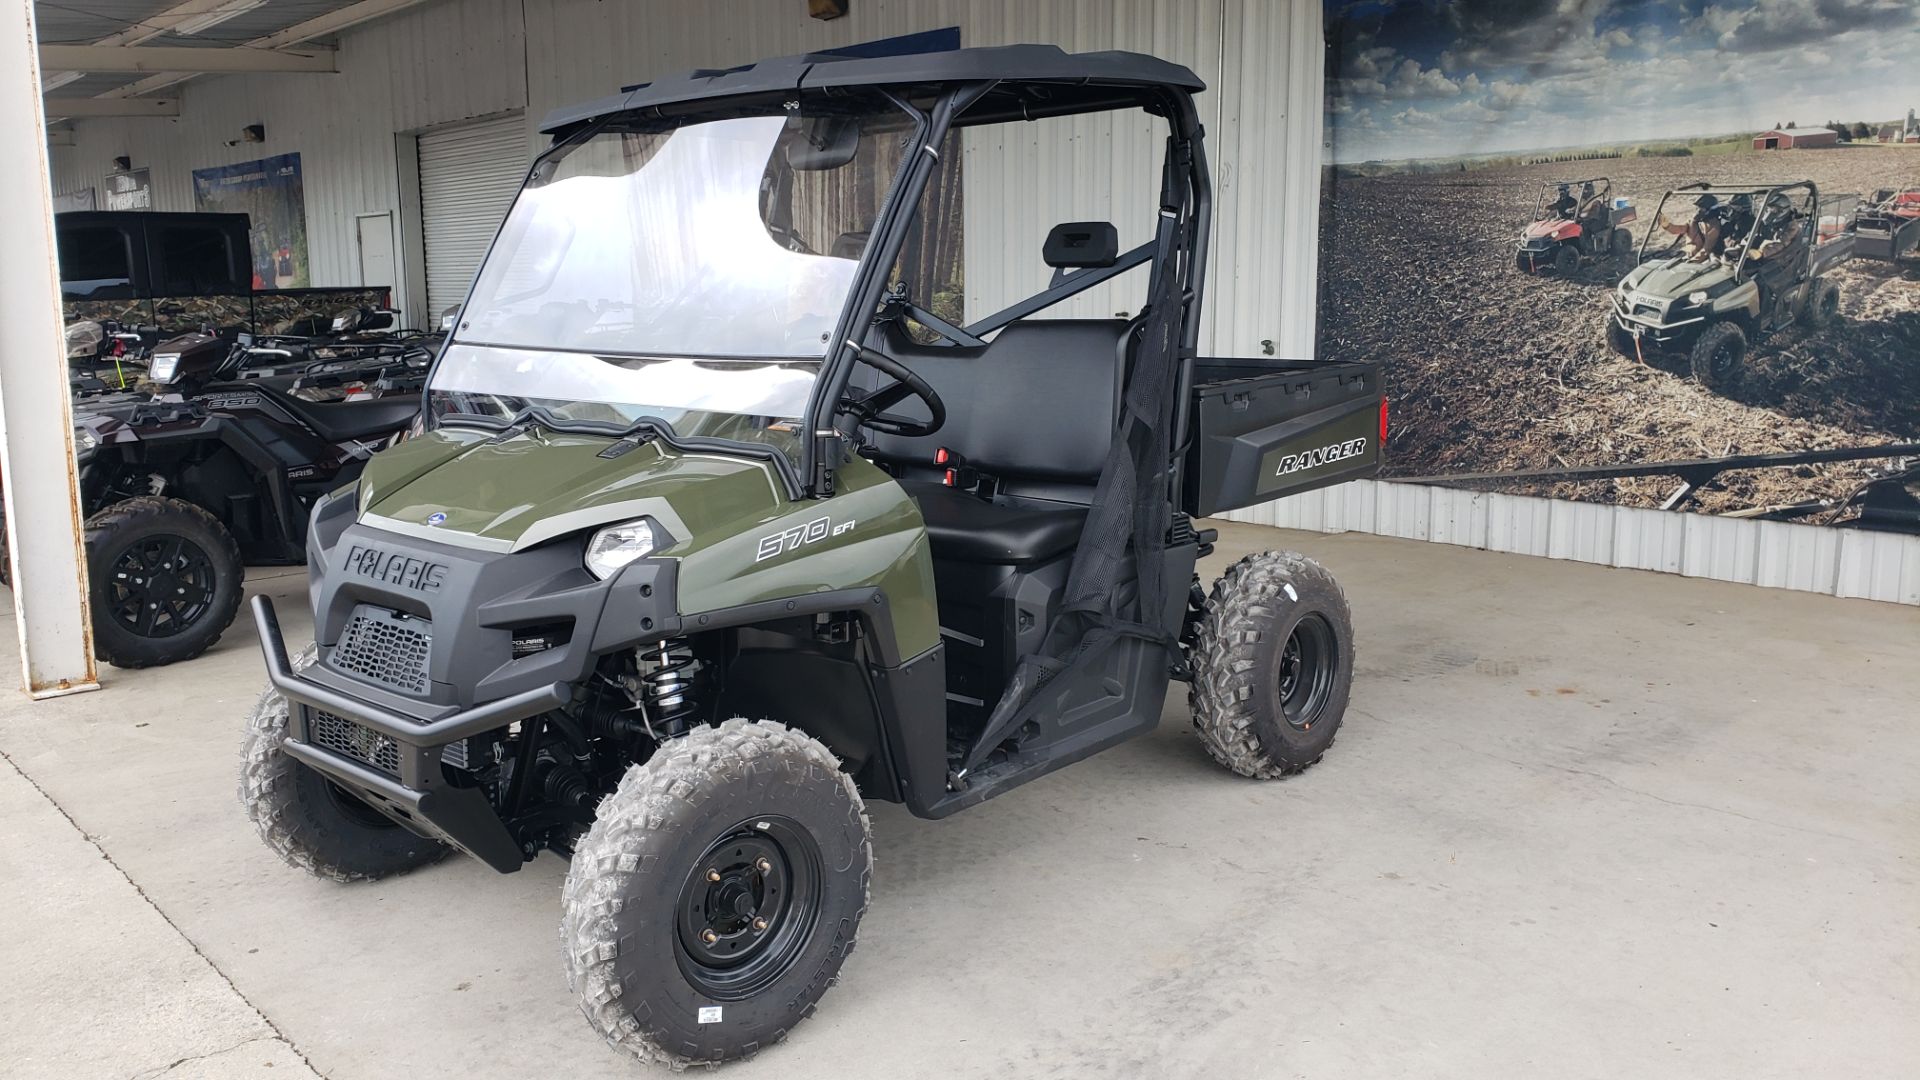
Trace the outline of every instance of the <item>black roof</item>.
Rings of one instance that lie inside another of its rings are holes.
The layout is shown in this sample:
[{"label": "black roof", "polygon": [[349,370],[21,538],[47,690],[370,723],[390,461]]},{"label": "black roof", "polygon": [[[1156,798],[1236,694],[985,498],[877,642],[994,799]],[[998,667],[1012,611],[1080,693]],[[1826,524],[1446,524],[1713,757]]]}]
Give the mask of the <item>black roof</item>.
[{"label": "black roof", "polygon": [[[631,87],[599,100],[556,109],[546,117],[540,130],[552,135],[607,115],[630,110],[785,92],[873,86],[897,86],[963,82],[1049,83],[1084,90],[1059,103],[1065,112],[1091,111],[1135,103],[1144,91],[1167,89],[1185,93],[1200,93],[1206,86],[1189,68],[1144,54],[1115,51],[1068,53],[1054,45],[1023,44],[873,57],[826,52],[763,60],[734,68],[696,70]],[[988,119],[977,108],[968,118]]]}]

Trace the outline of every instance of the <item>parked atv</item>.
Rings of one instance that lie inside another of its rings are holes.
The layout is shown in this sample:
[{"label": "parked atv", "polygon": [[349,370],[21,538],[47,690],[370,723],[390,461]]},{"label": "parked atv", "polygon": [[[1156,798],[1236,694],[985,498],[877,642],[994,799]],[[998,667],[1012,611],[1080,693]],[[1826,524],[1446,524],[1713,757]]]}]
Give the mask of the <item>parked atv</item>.
[{"label": "parked atv", "polygon": [[[1637,265],[1618,285],[1604,329],[1605,345],[1616,354],[1644,361],[1657,354],[1685,355],[1694,378],[1703,386],[1725,388],[1739,378],[1749,346],[1796,322],[1819,330],[1839,318],[1840,289],[1824,273],[1854,253],[1855,235],[1851,230],[1816,230],[1818,221],[1837,216],[1853,196],[1822,197],[1811,180],[1785,184],[1689,185],[1663,195]],[[1703,248],[1699,238],[1717,236],[1718,242]]]},{"label": "parked atv", "polygon": [[1611,181],[1603,176],[1581,180],[1543,182],[1536,195],[1533,214],[1516,247],[1515,267],[1524,273],[1539,273],[1550,270],[1566,278],[1585,266],[1601,262],[1624,264],[1632,255],[1632,237],[1626,226],[1637,219],[1637,211],[1626,198],[1613,198]]},{"label": "parked atv", "polygon": [[[1304,555],[1270,552],[1242,559],[1206,592],[1194,570],[1214,538],[1191,518],[1375,473],[1386,428],[1379,367],[1373,363],[1197,358],[1212,196],[1190,70],[1148,56],[1025,45],[873,60],[822,53],[664,79],[548,118],[553,145],[532,168],[429,379],[425,433],[375,455],[361,476],[317,504],[308,538],[315,645],[289,650],[268,598],[252,601],[271,684],[250,725],[239,792],[264,841],[296,867],[345,882],[407,872],[457,850],[508,873],[549,848],[572,858],[562,901],[563,960],[588,1022],[613,1044],[650,1063],[718,1062],[752,1055],[811,1013],[855,945],[873,863],[866,799],[902,802],[919,817],[944,818],[1153,728],[1172,680],[1189,681],[1193,723],[1208,754],[1244,777],[1284,777],[1321,760],[1340,725],[1355,667],[1350,614],[1339,585]],[[1158,213],[1140,214],[1145,243],[1124,252],[1111,222],[1066,222],[1035,238],[1052,284],[964,327],[927,309],[933,288],[892,272],[926,228],[921,199],[959,128],[1009,124],[1034,139],[1030,117],[1144,111],[1168,126]],[[1135,318],[1048,318],[1048,309],[1141,266]]]},{"label": "parked atv", "polygon": [[99,658],[123,668],[167,664],[197,656],[217,641],[238,610],[245,564],[289,564],[303,561],[309,508],[320,495],[356,477],[372,451],[393,441],[417,417],[419,398],[414,394],[361,404],[318,405],[289,392],[292,378],[232,381],[247,356],[249,341],[201,332],[158,345],[149,363],[150,394],[136,400],[100,405],[76,416],[76,447],[84,505],[94,643]]},{"label": "parked atv", "polygon": [[148,355],[157,338],[157,328],[150,326],[127,326],[112,320],[85,319],[72,322],[65,327],[65,341],[71,384],[76,395],[109,393],[129,389],[143,375]]}]

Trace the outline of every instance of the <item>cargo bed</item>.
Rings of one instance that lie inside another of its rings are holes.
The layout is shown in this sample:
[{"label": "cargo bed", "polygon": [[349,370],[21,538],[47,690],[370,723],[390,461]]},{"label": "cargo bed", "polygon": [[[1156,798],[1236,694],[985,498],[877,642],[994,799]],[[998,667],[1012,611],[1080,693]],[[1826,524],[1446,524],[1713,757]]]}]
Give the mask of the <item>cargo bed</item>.
[{"label": "cargo bed", "polygon": [[1200,358],[1194,361],[1181,508],[1194,516],[1209,515],[1378,473],[1381,463],[1387,421],[1380,363],[1371,362],[1263,358]]}]

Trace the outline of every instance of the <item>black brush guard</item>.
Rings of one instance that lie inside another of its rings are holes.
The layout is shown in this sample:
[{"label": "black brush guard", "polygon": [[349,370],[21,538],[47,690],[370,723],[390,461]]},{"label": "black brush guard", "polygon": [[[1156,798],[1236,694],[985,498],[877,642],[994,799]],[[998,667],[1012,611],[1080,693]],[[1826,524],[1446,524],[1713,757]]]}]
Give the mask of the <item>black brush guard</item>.
[{"label": "black brush guard", "polygon": [[[480,789],[454,786],[446,775],[440,756],[445,745],[557,709],[571,699],[567,684],[558,682],[470,708],[431,718],[411,716],[321,684],[293,670],[271,600],[257,595],[251,605],[271,685],[290,703],[289,732],[281,750],[407,828],[445,842],[503,872],[517,870],[527,857]],[[331,714],[393,740],[400,750],[397,776],[315,743],[309,736],[310,710]]]}]

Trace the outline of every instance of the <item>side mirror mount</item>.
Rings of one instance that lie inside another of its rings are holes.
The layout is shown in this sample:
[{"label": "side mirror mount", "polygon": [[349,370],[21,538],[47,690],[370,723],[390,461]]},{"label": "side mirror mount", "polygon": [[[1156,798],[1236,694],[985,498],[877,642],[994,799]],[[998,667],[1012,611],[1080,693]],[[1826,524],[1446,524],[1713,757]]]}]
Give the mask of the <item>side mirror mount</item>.
[{"label": "side mirror mount", "polygon": [[852,117],[818,116],[807,118],[796,118],[790,122],[789,132],[792,137],[787,143],[786,156],[788,165],[795,171],[826,171],[844,167],[857,156],[861,138],[858,121]]},{"label": "side mirror mount", "polygon": [[1118,263],[1120,254],[1117,230],[1111,222],[1071,222],[1057,225],[1049,232],[1043,247],[1043,257],[1046,265],[1057,270],[1110,267]]}]

